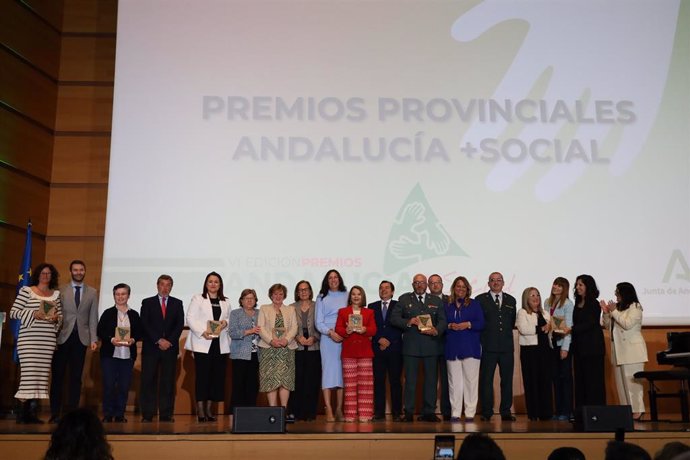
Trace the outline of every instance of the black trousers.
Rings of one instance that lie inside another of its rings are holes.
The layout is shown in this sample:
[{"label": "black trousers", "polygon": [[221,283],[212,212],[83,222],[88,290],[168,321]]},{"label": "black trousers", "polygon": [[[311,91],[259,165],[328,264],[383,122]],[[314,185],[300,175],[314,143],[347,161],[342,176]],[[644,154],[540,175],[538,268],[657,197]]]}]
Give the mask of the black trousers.
[{"label": "black trousers", "polygon": [[296,350],[295,355],[295,390],[291,393],[288,404],[288,412],[294,415],[297,420],[314,419],[316,418],[317,407],[320,395],[321,377],[321,356],[318,350],[312,351]]},{"label": "black trousers", "polygon": [[570,352],[564,360],[560,358],[561,347],[556,347],[551,351],[552,361],[552,379],[554,392],[555,410],[556,415],[570,417],[573,413],[573,387],[572,364],[572,355]]},{"label": "black trousers", "polygon": [[142,363],[140,403],[143,418],[151,418],[159,413],[160,417],[172,417],[174,413],[175,390],[176,384],[177,349],[171,348],[165,351],[156,348],[155,350],[148,349],[142,352]]},{"label": "black trousers", "polygon": [[250,360],[236,359],[232,359],[232,381],[231,400],[228,412],[232,414],[235,407],[245,407],[256,406],[259,385],[258,372],[259,367],[258,356],[258,352],[253,352]]},{"label": "black trousers", "polygon": [[422,357],[403,355],[405,378],[404,395],[405,411],[406,415],[410,415],[414,414],[416,401],[417,375],[420,362],[423,364],[424,373],[423,392],[423,407],[420,414],[427,415],[434,415],[436,410],[437,386],[438,368],[437,370],[438,356],[428,356]]},{"label": "black trousers", "polygon": [[575,400],[576,409],[586,405],[606,405],[604,366],[604,354],[596,355],[580,355],[576,354],[573,358],[574,368]]},{"label": "black trousers", "polygon": [[194,352],[195,368],[196,373],[195,380],[195,395],[196,401],[224,401],[224,396],[226,369],[228,360],[227,354],[220,354],[219,339],[213,339],[208,353]]},{"label": "black trousers", "polygon": [[440,395],[440,407],[442,415],[447,418],[451,416],[451,407],[449,393],[447,363],[445,356],[445,354],[438,356],[439,379]]},{"label": "black trousers", "polygon": [[62,411],[63,386],[67,369],[69,369],[67,388],[67,402],[66,411],[76,409],[79,405],[82,383],[82,375],[85,358],[86,348],[81,342],[75,329],[64,344],[58,345],[53,357],[50,396],[51,415],[55,416],[59,416]]},{"label": "black trousers", "polygon": [[550,419],[553,414],[552,391],[552,383],[551,368],[549,361],[552,351],[546,344],[546,348],[540,345],[532,346],[520,346],[520,357],[528,418],[545,420]]},{"label": "black trousers", "polygon": [[402,353],[383,353],[375,354],[373,361],[374,387],[374,415],[381,418],[385,415],[386,399],[386,378],[387,376],[390,389],[391,409],[393,415],[397,416],[402,414],[402,388],[401,379],[403,364]]},{"label": "black trousers", "polygon": [[493,415],[494,397],[493,383],[496,366],[499,367],[501,398],[499,411],[502,416],[511,414],[512,398],[513,396],[512,389],[514,362],[513,351],[507,352],[493,352],[483,351],[480,363],[479,388],[481,408],[481,414],[486,417]]}]

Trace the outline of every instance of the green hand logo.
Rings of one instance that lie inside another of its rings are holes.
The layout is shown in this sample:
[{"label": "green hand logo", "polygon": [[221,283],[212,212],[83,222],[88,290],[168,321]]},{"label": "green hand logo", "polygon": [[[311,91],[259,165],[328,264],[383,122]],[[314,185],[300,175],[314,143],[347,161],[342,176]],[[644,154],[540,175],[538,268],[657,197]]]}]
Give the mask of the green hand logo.
[{"label": "green hand logo", "polygon": [[444,256],[467,256],[466,252],[454,241],[437,218],[418,183],[412,190],[398,212],[390,232],[384,258],[384,273],[391,273],[396,272],[408,266],[421,261]]}]

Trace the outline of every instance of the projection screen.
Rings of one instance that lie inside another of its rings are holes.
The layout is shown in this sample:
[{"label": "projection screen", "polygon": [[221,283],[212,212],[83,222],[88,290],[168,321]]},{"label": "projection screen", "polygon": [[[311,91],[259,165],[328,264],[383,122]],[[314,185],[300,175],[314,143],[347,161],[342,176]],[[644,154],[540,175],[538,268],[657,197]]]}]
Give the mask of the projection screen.
[{"label": "projection screen", "polygon": [[361,284],[373,302],[381,279],[394,281],[397,295],[409,291],[414,273],[441,274],[447,292],[455,276],[464,275],[473,283],[473,296],[486,290],[491,271],[503,272],[507,291],[519,298],[524,288],[535,285],[546,298],[556,275],[573,281],[585,272],[595,277],[603,299],[613,299],[616,282],[632,281],[643,304],[646,324],[688,324],[690,293],[690,134],[690,4],[678,1],[537,1],[323,0],[265,1],[119,0],[111,161],[100,308],[112,305],[112,286],[120,281],[132,285],[131,306],[138,309],[141,298],[153,295],[158,274],[169,273],[175,280],[172,294],[187,303],[211,270],[219,272],[234,308],[242,288],[256,288],[260,303],[268,303],[267,288],[274,283],[286,284],[291,294],[297,280],[308,279],[317,292],[328,268],[339,269],[348,287]]}]

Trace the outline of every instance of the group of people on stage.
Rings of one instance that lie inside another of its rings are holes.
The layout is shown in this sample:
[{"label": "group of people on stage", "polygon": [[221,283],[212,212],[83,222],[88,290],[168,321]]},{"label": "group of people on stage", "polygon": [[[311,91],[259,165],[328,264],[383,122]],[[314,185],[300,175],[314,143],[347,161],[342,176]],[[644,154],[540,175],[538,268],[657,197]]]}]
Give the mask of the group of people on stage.
[{"label": "group of people on stage", "polygon": [[136,341],[142,341],[141,421],[173,421],[176,371],[180,337],[186,322],[189,332],[184,346],[194,357],[196,411],[199,422],[216,421],[214,403],[225,400],[225,379],[228,356],[232,363],[232,391],[229,408],[256,405],[258,392],[265,392],[270,405],[287,407],[288,420],[315,420],[321,387],[327,421],[365,422],[385,419],[388,392],[393,419],[404,422],[414,421],[419,367],[423,366],[422,399],[418,420],[436,422],[437,388],[443,420],[473,422],[480,404],[480,419],[487,422],[494,414],[494,374],[498,366],[500,381],[500,419],[512,421],[514,354],[513,329],[517,328],[527,413],[529,420],[572,419],[575,407],[606,404],[604,373],[605,342],[602,327],[610,330],[612,359],[620,404],[630,404],[636,419],[644,414],[643,387],[634,377],[647,360],[646,345],[641,333],[642,308],[631,283],[618,283],[614,301],[598,301],[599,291],[591,275],[577,276],[572,302],[568,279],[557,277],[545,301],[535,286],[524,289],[519,306],[515,298],[503,291],[504,277],[497,271],[488,276],[488,291],[473,298],[471,282],[461,275],[453,280],[449,295],[443,294],[443,279],[438,275],[414,275],[411,291],[394,300],[395,286],[388,280],[380,282],[377,302],[368,303],[364,288],[355,285],[348,290],[340,273],[334,269],[327,271],[315,300],[311,284],[303,279],[294,287],[294,301],[287,305],[288,287],[276,283],[268,289],[269,304],[258,307],[258,295],[252,288],[241,291],[238,308],[232,309],[220,274],[211,271],[204,280],[202,293],[193,296],[185,314],[182,301],[170,296],[174,280],[167,274],[157,279],[157,295],[144,299],[139,313],[129,307],[130,287],[122,282],[113,287],[114,305],[99,316],[96,290],[84,283],[86,264],[78,259],[70,264],[71,281],[58,289],[58,271],[46,262],[35,268],[29,286],[21,288],[9,315],[21,323],[17,345],[22,375],[16,397],[23,402],[19,423],[41,423],[36,414],[37,400],[50,397],[52,423],[61,418],[64,379],[69,367],[67,408],[78,408],[85,349],[97,350],[99,340],[103,390],[103,421],[124,423],[126,402],[137,352]]}]

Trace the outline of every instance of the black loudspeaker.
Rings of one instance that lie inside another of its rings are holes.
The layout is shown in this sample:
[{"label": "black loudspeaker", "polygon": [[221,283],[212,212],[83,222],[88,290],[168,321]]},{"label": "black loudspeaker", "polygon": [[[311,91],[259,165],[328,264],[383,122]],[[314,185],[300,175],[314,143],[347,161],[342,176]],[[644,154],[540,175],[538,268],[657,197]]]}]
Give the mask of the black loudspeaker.
[{"label": "black loudspeaker", "polygon": [[591,432],[614,432],[622,430],[626,432],[630,432],[634,430],[631,405],[612,406],[583,406],[576,415],[575,428],[578,431]]},{"label": "black loudspeaker", "polygon": [[285,433],[285,409],[282,407],[235,407],[233,413],[233,424],[232,433]]}]

